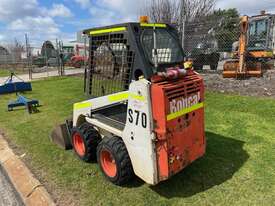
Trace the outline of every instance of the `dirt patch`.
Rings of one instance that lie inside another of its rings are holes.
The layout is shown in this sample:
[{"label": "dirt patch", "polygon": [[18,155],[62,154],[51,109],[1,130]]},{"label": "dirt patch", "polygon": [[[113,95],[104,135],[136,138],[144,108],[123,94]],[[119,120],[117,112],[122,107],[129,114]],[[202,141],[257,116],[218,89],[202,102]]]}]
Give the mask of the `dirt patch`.
[{"label": "dirt patch", "polygon": [[202,77],[203,76],[207,90],[212,91],[214,91],[224,93],[230,93],[247,96],[248,96],[270,97],[275,98],[275,70],[270,70],[264,73],[263,77],[261,78],[233,79],[235,78],[224,78],[222,77],[222,73],[221,71],[217,72],[207,71],[208,70],[201,72]]}]

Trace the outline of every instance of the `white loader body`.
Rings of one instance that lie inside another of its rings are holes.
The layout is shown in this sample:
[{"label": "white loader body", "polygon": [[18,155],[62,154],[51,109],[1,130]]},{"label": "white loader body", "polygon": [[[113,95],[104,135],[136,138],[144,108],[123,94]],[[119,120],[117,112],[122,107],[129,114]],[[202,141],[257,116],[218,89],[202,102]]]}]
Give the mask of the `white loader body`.
[{"label": "white loader body", "polygon": [[[121,137],[127,148],[135,174],[149,184],[153,185],[158,183],[157,163],[156,159],[155,144],[154,142],[156,137],[153,131],[153,121],[151,107],[150,82],[144,79],[138,81],[134,81],[130,84],[129,91],[121,92],[105,96],[92,99],[74,104],[73,117],[73,126],[76,127],[85,121],[91,123],[94,127],[100,131],[102,138],[113,135]],[[104,123],[93,117],[92,112],[104,107],[113,105],[123,103],[127,106],[127,115],[124,129],[121,130]]]}]

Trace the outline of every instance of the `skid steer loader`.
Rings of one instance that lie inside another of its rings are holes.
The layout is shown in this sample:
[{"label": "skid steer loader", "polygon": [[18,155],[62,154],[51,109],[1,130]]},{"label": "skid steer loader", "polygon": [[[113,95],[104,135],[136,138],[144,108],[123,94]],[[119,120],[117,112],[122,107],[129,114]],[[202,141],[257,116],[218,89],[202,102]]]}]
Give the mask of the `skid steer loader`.
[{"label": "skid steer loader", "polygon": [[126,183],[135,175],[149,184],[154,185],[169,178],[180,171],[195,160],[204,155],[206,142],[204,128],[204,86],[202,78],[193,70],[188,62],[183,65],[184,55],[175,29],[169,25],[156,23],[152,24],[144,20],[136,23],[128,23],[99,28],[88,29],[83,32],[89,36],[90,42],[89,51],[90,49],[89,67],[85,73],[85,91],[91,97],[87,100],[73,105],[73,120],[56,128],[52,135],[52,140],[66,149],[72,147],[79,158],[84,161],[97,161],[99,166],[106,178],[116,185],[122,185]]}]

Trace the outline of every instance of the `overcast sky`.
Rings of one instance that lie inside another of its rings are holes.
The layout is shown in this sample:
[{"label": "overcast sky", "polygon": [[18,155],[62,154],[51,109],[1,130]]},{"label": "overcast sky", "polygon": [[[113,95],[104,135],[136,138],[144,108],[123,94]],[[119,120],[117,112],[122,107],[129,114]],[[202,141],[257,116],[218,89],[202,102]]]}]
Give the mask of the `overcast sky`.
[{"label": "overcast sky", "polygon": [[[31,44],[34,45],[40,46],[43,40],[53,40],[58,37],[64,41],[74,40],[76,31],[96,26],[106,25],[114,23],[130,21],[137,21],[139,16],[142,12],[141,8],[145,1],[151,1],[149,0],[54,0],[0,0],[0,43],[14,41],[14,37],[23,42],[25,32],[29,35]],[[241,14],[253,15],[258,14],[260,10],[266,10],[275,13],[275,0],[217,0],[217,8],[237,8]]]},{"label": "overcast sky", "polygon": [[253,15],[257,14],[262,10],[266,10],[266,11],[275,13],[275,0],[218,0],[217,3],[217,8],[237,8],[241,14]]}]

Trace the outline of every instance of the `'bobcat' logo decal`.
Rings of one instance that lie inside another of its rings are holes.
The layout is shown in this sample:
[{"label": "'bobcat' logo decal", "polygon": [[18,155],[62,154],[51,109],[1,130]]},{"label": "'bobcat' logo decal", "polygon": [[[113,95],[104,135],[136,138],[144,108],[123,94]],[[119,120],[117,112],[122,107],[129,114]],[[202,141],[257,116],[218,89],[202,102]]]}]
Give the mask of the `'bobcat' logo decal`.
[{"label": "'bobcat' logo decal", "polygon": [[200,101],[200,92],[197,93],[197,94],[184,98],[183,97],[179,99],[174,99],[171,101],[170,102],[170,114],[178,112],[182,110],[193,106],[194,105],[198,104]]}]

